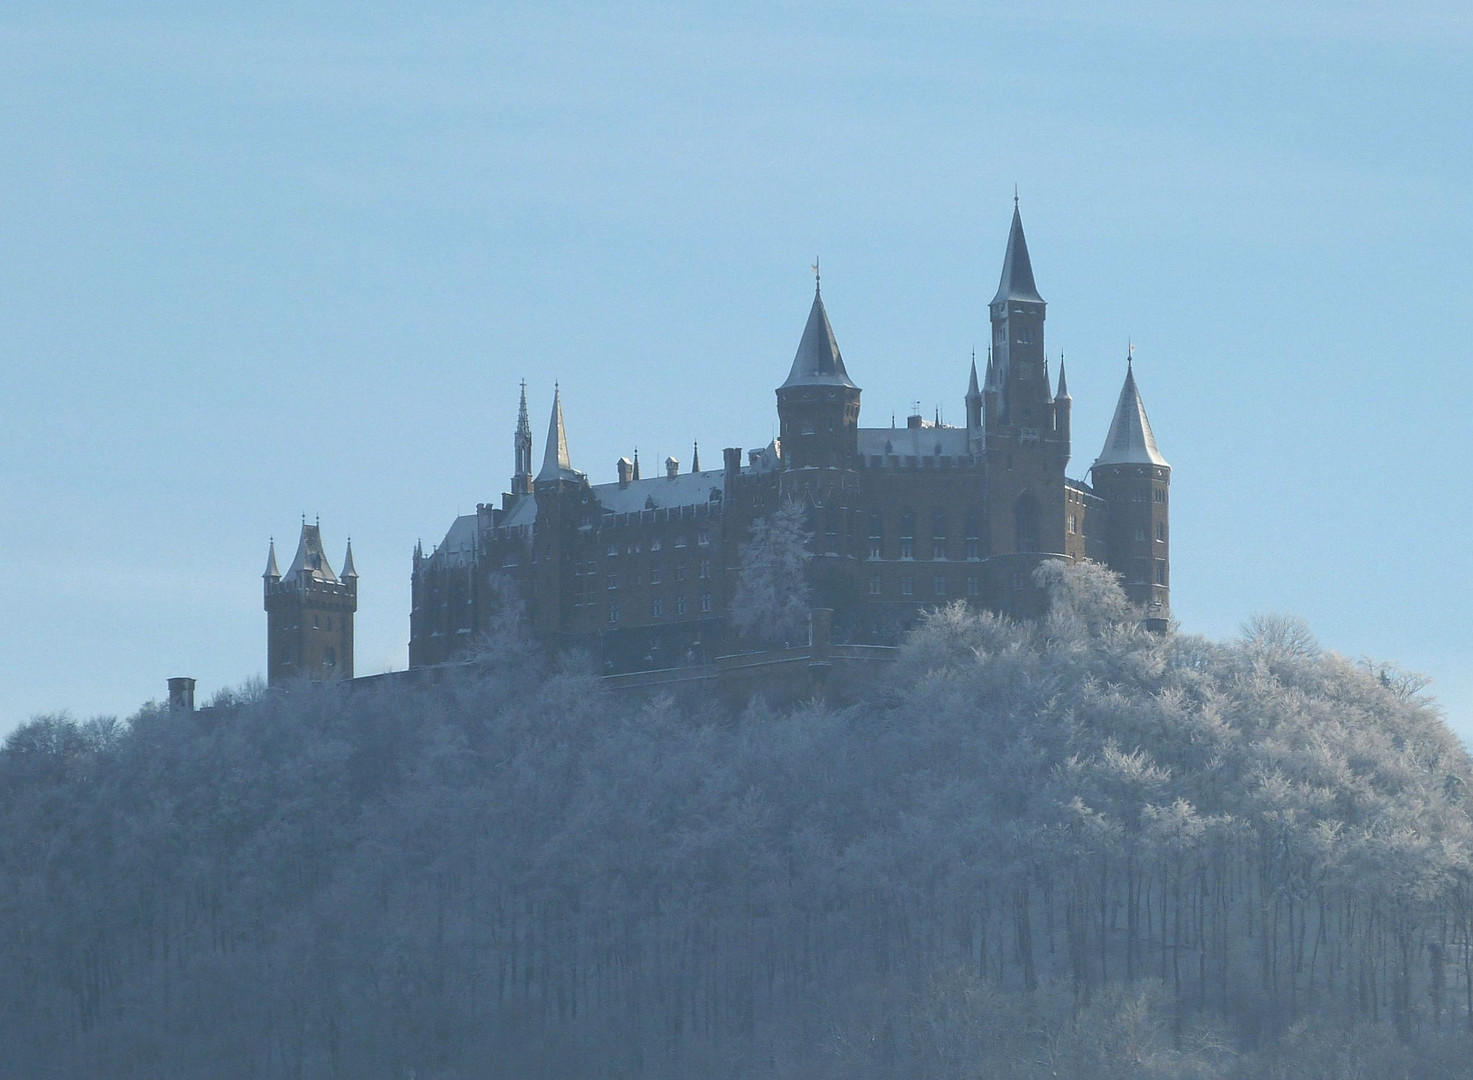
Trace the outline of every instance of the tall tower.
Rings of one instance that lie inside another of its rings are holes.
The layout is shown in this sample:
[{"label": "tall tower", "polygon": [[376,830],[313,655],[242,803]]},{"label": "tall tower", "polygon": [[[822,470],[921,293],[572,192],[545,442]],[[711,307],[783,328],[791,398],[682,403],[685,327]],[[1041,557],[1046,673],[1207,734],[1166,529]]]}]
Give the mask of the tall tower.
[{"label": "tall tower", "polygon": [[318,524],[307,524],[304,518],[297,553],[285,577],[278,570],[273,541],[270,545],[264,579],[264,604],[268,617],[267,684],[274,687],[295,679],[332,680],[353,678],[353,618],[357,607],[357,576],[349,540],[340,577],[334,573],[323,551]]},{"label": "tall tower", "polygon": [[550,635],[562,630],[570,623],[574,596],[572,573],[574,561],[569,555],[583,517],[583,503],[587,498],[588,485],[585,474],[572,468],[560,397],[560,389],[555,385],[554,399],[542,465],[533,482],[537,513],[534,535],[534,595],[528,599],[531,623],[538,632]]},{"label": "tall tower", "polygon": [[511,485],[511,495],[525,495],[530,492],[532,479],[532,457],[533,445],[526,398],[526,382],[522,379],[518,420],[514,440],[515,467]]},{"label": "tall tower", "polygon": [[1105,547],[1107,565],[1121,575],[1128,597],[1143,608],[1147,627],[1164,631],[1170,618],[1169,591],[1169,492],[1171,468],[1159,450],[1133,375],[1132,357],[1128,355],[1126,375],[1103,450],[1091,468],[1093,488],[1108,503],[1107,528]]},{"label": "tall tower", "polygon": [[[992,343],[982,395],[982,409],[992,510],[990,526],[993,553],[1023,556],[1056,555],[1065,552],[1064,471],[1068,460],[1070,411],[1066,400],[1057,403],[1052,393],[1044,347],[1046,304],[1036,286],[1016,198],[998,291],[990,303]],[[1010,568],[1008,587],[1019,590],[1018,578],[1028,571],[1025,560]],[[1027,613],[1007,602],[1004,610]]]},{"label": "tall tower", "polygon": [[858,420],[861,391],[848,377],[816,282],[814,301],[789,374],[776,392],[779,418],[782,459],[784,469],[854,467],[858,451]]}]

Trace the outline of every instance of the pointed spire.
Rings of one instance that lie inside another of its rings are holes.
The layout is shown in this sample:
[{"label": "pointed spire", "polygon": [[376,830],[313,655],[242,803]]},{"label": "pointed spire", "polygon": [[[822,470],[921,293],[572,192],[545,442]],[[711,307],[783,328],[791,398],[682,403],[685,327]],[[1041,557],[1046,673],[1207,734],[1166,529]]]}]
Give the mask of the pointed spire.
[{"label": "pointed spire", "polygon": [[985,388],[990,391],[995,391],[999,389],[998,384],[998,375],[991,347],[988,351],[985,378]]},{"label": "pointed spire", "polygon": [[994,304],[1009,300],[1016,300],[1043,303],[1035,284],[1025,237],[1015,194],[1015,207],[998,291],[992,300]]},{"label": "pointed spire", "polygon": [[351,543],[351,538],[349,538],[344,558],[341,579],[346,581],[358,578],[353,558]]},{"label": "pointed spire", "polygon": [[581,475],[572,469],[561,407],[559,386],[555,383],[554,400],[542,467],[536,477],[536,483],[554,482],[560,479],[575,480]]},{"label": "pointed spire", "polygon": [[286,576],[291,582],[300,582],[308,578],[323,582],[335,583],[339,580],[333,571],[322,549],[320,530],[320,516],[314,524],[306,524],[304,515],[298,549]]},{"label": "pointed spire", "polygon": [[270,539],[268,550],[268,561],[263,576],[267,581],[275,581],[279,580],[281,576],[278,567],[274,547],[274,537]]},{"label": "pointed spire", "polygon": [[816,288],[815,295],[807,322],[788,377],[780,389],[802,385],[837,386],[858,389],[847,375],[822,299]]},{"label": "pointed spire", "polygon": [[530,436],[530,425],[528,411],[526,391],[526,379],[521,379],[520,384],[520,398],[517,431],[518,435],[525,432]]},{"label": "pointed spire", "polygon": [[698,441],[693,441],[693,450],[691,472],[696,473],[700,472],[699,454],[698,447]]},{"label": "pointed spire", "polygon": [[1068,392],[1065,368],[1065,356],[1061,350],[1060,359],[1058,389],[1055,396],[1056,400],[1065,399],[1072,400]]},{"label": "pointed spire", "polygon": [[1134,378],[1132,364],[1128,358],[1127,373],[1106,440],[1102,452],[1095,462],[1094,467],[1125,464],[1147,464],[1170,467],[1168,463],[1160,453]]},{"label": "pointed spire", "polygon": [[968,391],[966,397],[969,399],[979,397],[980,393],[976,363],[975,348],[972,354]]},{"label": "pointed spire", "polygon": [[633,453],[633,470],[632,477],[635,481],[640,479],[640,465],[638,448],[635,446]]}]

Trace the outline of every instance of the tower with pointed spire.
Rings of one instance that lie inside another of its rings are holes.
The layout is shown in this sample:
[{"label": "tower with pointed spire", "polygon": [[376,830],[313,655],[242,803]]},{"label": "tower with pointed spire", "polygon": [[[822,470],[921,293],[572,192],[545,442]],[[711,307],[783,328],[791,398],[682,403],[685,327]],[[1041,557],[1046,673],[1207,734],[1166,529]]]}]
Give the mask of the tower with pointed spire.
[{"label": "tower with pointed spire", "polygon": [[511,483],[511,496],[528,495],[531,491],[533,442],[526,397],[526,383],[523,379],[520,386],[520,398],[518,418],[514,439],[514,472]]},{"label": "tower with pointed spire", "polygon": [[263,575],[264,605],[268,617],[267,638],[267,684],[276,687],[301,679],[317,681],[353,679],[353,622],[357,604],[357,574],[349,539],[340,575],[334,572],[322,548],[319,523],[307,523],[304,515],[296,554],[285,576],[278,569],[273,539],[269,545],[267,566]]},{"label": "tower with pointed spire", "polygon": [[1133,373],[1133,349],[1128,349],[1126,374],[1103,449],[1089,470],[1095,493],[1109,506],[1103,561],[1120,575],[1129,598],[1145,610],[1147,626],[1164,631],[1170,619],[1169,502],[1171,467],[1159,450]]},{"label": "tower with pointed spire", "polygon": [[854,467],[857,452],[857,434],[861,391],[848,376],[817,283],[814,298],[788,377],[776,390],[783,469]]}]

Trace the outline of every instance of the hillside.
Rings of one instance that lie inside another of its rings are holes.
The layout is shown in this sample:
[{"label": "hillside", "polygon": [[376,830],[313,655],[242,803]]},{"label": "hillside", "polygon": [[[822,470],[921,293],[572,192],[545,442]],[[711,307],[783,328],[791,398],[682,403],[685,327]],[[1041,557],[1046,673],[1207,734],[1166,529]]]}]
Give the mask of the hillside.
[{"label": "hillside", "polygon": [[13,733],[0,752],[0,1074],[17,1076],[453,1078],[494,1077],[1438,1077],[1463,1075],[1473,1040],[1473,888],[1468,756],[1408,675],[1326,654],[1293,619],[1262,619],[1233,642],[1141,632],[1113,580],[1090,567],[1052,566],[1053,615],[1030,625],[945,608],[909,637],[900,660],[855,707],[772,709],[757,701],[736,717],[697,702],[613,698],[576,659],[554,670],[510,631],[493,643],[486,665],[428,688],[229,695],[198,714],[146,709],[126,723],[42,718]]}]

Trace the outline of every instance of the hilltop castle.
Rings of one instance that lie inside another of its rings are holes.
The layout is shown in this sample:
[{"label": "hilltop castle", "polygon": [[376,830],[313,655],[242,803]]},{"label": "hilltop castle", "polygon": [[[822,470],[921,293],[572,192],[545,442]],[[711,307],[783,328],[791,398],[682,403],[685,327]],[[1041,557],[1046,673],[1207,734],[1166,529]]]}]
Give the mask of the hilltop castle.
[{"label": "hilltop castle", "polygon": [[[551,647],[588,647],[610,673],[702,663],[738,645],[726,618],[751,525],[791,499],[803,502],[812,536],[810,574],[816,605],[831,610],[833,641],[892,644],[925,608],[960,598],[979,607],[1025,617],[1042,610],[1031,572],[1041,560],[1089,558],[1115,569],[1149,626],[1164,627],[1169,617],[1169,466],[1157,447],[1129,362],[1104,449],[1089,468],[1090,482],[1069,478],[1071,407],[1062,356],[1055,389],[1044,347],[1045,303],[1036,286],[1016,201],[998,289],[989,306],[992,339],[982,379],[972,359],[962,428],[910,416],[905,427],[860,427],[861,391],[847,372],[818,287],[791,368],[776,392],[780,435],[758,449],[726,448],[720,468],[702,470],[696,452],[686,473],[669,457],[660,476],[642,478],[637,460],[619,459],[613,483],[593,484],[573,465],[557,389],[538,471],[523,384],[509,493],[455,520],[436,549],[413,551],[409,667],[433,666],[467,654],[508,603],[519,603],[532,630]],[[270,658],[267,677],[351,677],[351,622],[357,594],[350,547],[341,579],[326,564],[316,527],[304,524],[298,553],[286,578],[275,574],[274,550],[266,574]]]}]

